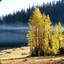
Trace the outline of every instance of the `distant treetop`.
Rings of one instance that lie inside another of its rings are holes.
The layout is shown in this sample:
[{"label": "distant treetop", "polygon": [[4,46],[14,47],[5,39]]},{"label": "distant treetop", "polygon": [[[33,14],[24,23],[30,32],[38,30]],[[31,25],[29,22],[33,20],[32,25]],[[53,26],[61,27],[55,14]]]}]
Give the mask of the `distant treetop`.
[{"label": "distant treetop", "polygon": [[[13,14],[9,14],[5,16],[1,17],[0,18],[0,24],[3,23],[1,24],[6,23],[4,24],[17,23],[15,24],[19,23],[26,24],[29,22],[29,19],[32,14],[32,13],[36,7],[39,8],[42,14],[45,13],[45,14],[50,16],[50,20],[53,22],[51,23],[55,25],[56,22],[57,24],[60,20],[61,24],[64,24],[64,3],[63,2],[64,0],[60,0],[62,1],[57,1],[56,4],[54,2],[45,4],[44,2],[43,5],[39,6],[34,6],[27,8],[26,12],[23,8],[21,11],[13,12]],[[3,0],[0,0],[1,1]]]},{"label": "distant treetop", "polygon": [[0,0],[1,3],[2,0]]}]

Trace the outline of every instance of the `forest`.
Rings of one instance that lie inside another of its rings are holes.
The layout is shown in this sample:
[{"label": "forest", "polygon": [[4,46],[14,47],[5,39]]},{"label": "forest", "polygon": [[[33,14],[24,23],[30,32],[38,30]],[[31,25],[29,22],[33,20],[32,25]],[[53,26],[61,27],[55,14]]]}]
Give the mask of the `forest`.
[{"label": "forest", "polygon": [[34,4],[31,8],[30,5],[28,9],[27,7],[27,10],[22,9],[21,11],[14,12],[13,14],[9,14],[5,16],[0,17],[0,24],[4,24],[2,23],[9,24],[19,24],[17,23],[21,24],[19,23],[26,24],[29,22],[29,19],[32,14],[32,13],[37,6],[40,10],[42,14],[43,13],[46,13],[44,14],[49,15],[53,25],[56,23],[58,23],[60,20],[61,24],[64,24],[64,4],[63,0],[60,1],[55,2],[57,3],[54,2],[45,4],[44,2],[41,6],[38,6],[38,4],[35,8]]}]

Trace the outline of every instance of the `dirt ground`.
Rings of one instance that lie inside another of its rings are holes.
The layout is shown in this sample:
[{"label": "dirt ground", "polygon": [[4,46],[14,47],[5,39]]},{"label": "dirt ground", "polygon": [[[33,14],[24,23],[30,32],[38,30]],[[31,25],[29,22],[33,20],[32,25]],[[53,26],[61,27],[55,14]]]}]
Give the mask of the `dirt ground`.
[{"label": "dirt ground", "polygon": [[13,48],[9,49],[0,50],[0,60],[8,59],[19,58],[23,58],[29,56],[30,50],[30,48],[28,47],[21,47],[17,48]]},{"label": "dirt ground", "polygon": [[53,56],[48,56],[44,57],[46,56],[38,57],[29,57],[30,55],[30,48],[28,47],[20,47],[18,48],[14,48],[8,49],[0,50],[0,62],[3,64],[53,64],[54,63],[55,64],[57,61],[57,64],[62,64],[59,62],[64,62],[64,56],[57,57]]}]

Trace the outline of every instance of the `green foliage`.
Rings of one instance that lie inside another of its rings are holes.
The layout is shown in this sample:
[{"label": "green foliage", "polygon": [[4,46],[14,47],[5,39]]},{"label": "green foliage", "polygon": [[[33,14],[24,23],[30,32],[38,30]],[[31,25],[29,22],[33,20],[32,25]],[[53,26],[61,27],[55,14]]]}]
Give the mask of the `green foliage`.
[{"label": "green foliage", "polygon": [[61,27],[62,29],[60,21],[57,25],[56,23],[54,34],[53,35],[51,23],[49,15],[41,14],[41,13],[37,7],[33,12],[33,13],[29,20],[29,25],[28,38],[28,45],[30,46],[31,54],[32,55],[38,56],[43,55],[55,55],[59,53],[59,48],[63,47],[62,46],[62,31]]}]

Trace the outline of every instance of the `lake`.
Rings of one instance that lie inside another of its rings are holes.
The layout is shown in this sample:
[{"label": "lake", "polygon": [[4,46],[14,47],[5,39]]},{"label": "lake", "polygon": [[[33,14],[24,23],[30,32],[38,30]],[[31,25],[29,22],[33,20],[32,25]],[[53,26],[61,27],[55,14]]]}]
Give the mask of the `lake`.
[{"label": "lake", "polygon": [[[8,45],[5,43],[9,43],[7,44],[11,45],[11,43],[15,45],[20,43],[22,44],[22,43],[26,44],[27,42],[27,37],[26,37],[28,30],[28,26],[23,26],[11,25],[0,25],[0,44],[1,44],[6,45],[4,44]],[[64,31],[64,28],[61,29]],[[17,44],[15,44],[15,43],[16,43]],[[2,46],[3,45],[1,45],[1,46]]]},{"label": "lake", "polygon": [[[24,44],[22,43],[26,44],[27,42],[27,37],[26,37],[28,29],[28,26],[23,26],[11,25],[0,25],[0,44],[1,46],[9,44],[9,45],[13,44],[14,45],[19,44],[21,43]],[[15,43],[16,43],[17,44],[15,44]]]}]

